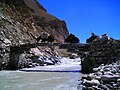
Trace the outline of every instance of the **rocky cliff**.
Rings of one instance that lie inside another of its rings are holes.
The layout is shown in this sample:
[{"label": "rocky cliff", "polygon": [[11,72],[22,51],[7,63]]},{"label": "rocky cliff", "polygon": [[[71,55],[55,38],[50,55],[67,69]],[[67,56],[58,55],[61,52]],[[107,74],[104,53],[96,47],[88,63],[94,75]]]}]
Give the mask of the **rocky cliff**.
[{"label": "rocky cliff", "polygon": [[3,39],[9,41],[10,44],[17,44],[32,43],[36,42],[35,38],[39,37],[42,32],[45,32],[55,37],[55,41],[61,43],[63,43],[64,38],[68,35],[68,32],[65,21],[60,20],[57,18],[53,16],[48,14],[46,9],[35,0],[0,0],[0,35],[1,39]]},{"label": "rocky cliff", "polygon": [[[11,51],[10,46],[12,47],[14,46],[27,45],[38,42],[37,41],[36,38],[40,36],[43,32],[55,37],[55,42],[59,43],[63,43],[65,38],[69,34],[67,29],[65,21],[60,20],[57,18],[47,13],[47,10],[35,0],[0,0],[0,69],[8,69],[12,68],[9,66],[16,67],[11,69],[16,69],[18,68],[18,64],[20,64],[20,67],[26,67],[30,65],[34,66],[33,63],[35,63],[34,58],[30,59],[30,60],[23,57],[27,54],[22,54],[24,52],[20,52],[16,49],[13,51]],[[43,54],[44,55],[39,55],[37,56],[37,60],[39,61],[38,65],[45,64],[55,64],[56,60],[56,53],[53,53],[56,51],[52,50],[52,52],[49,48],[47,51],[43,51],[42,49],[46,50],[48,47],[40,49],[39,49]],[[22,59],[18,58],[19,56],[14,52],[18,52],[21,53]],[[11,56],[11,52],[13,52],[16,54],[12,57],[9,56]],[[35,57],[34,53],[32,57]],[[12,62],[10,58],[12,58],[13,61]],[[50,54],[46,54],[46,52],[48,53]],[[32,60],[32,65],[31,63]],[[27,64],[30,63],[29,65]],[[52,60],[51,58],[52,56]],[[40,58],[41,57],[43,58]],[[36,58],[35,59],[36,61]],[[47,62],[48,61],[50,62]]]}]

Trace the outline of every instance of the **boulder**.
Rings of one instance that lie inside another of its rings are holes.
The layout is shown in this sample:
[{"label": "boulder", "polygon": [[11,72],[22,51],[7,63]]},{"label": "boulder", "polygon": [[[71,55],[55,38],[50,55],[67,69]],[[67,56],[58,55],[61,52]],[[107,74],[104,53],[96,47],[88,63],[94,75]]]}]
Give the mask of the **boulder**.
[{"label": "boulder", "polygon": [[95,86],[100,84],[101,83],[97,80],[93,79],[94,80],[84,80],[83,85],[87,86],[85,87],[90,87],[94,85],[95,85]]},{"label": "boulder", "polygon": [[111,90],[105,85],[102,84],[97,87],[101,88],[101,90]]},{"label": "boulder", "polygon": [[117,82],[117,78],[111,75],[103,75],[101,78],[102,81],[106,83]]},{"label": "boulder", "polygon": [[4,41],[3,41],[6,45],[10,45],[11,43],[12,42],[8,39],[4,39]]}]

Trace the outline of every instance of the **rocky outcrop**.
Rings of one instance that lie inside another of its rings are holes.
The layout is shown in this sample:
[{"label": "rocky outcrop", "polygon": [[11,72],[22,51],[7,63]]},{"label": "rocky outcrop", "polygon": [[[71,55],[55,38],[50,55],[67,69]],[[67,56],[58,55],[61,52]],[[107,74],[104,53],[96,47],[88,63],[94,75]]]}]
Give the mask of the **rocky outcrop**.
[{"label": "rocky outcrop", "polygon": [[25,52],[20,55],[19,58],[18,63],[17,66],[18,64],[17,68],[14,69],[29,68],[37,66],[52,65],[59,64],[60,62],[60,58],[58,54],[55,50],[50,50],[52,49],[45,46],[41,46],[43,47],[31,48],[32,49],[28,52]]}]

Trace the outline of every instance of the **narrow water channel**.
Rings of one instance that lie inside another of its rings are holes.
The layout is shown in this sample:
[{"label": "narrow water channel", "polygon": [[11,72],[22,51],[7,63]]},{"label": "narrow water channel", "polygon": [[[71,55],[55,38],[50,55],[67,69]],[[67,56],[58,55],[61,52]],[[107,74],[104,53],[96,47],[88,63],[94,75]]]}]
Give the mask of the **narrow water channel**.
[{"label": "narrow water channel", "polygon": [[[80,88],[78,89],[78,84],[79,86],[80,81],[78,81],[80,78],[82,74],[79,72],[31,72],[15,71],[0,71],[0,90],[77,90],[81,90]],[[59,68],[59,70],[63,70],[63,67],[65,71],[65,66],[67,67],[66,69],[69,70],[78,68],[79,69],[80,69],[78,65],[76,63],[75,66],[71,64],[69,66],[67,62],[67,65],[63,64],[65,65],[58,66]],[[57,65],[55,68],[57,68],[58,71]],[[53,65],[52,69],[54,67]],[[45,68],[43,67],[41,67],[41,68]],[[51,69],[50,66],[49,68]],[[40,70],[40,66],[39,68]],[[35,68],[34,69],[35,71]]]}]

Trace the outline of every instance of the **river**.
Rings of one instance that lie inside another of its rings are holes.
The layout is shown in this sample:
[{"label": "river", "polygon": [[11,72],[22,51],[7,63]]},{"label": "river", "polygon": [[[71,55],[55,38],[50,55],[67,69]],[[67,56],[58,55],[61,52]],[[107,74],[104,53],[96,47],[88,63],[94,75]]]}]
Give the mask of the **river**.
[{"label": "river", "polygon": [[[28,70],[40,70],[44,68],[44,70],[48,71],[48,72],[32,72],[16,71],[0,71],[0,90],[81,90],[81,88],[78,89],[78,87],[80,83],[80,81],[78,81],[82,75],[80,72],[72,72],[72,70],[76,70],[80,69],[79,61],[78,64],[76,61],[78,60],[73,60],[71,61],[67,59],[62,59],[63,61],[61,65],[51,66],[45,66],[32,68],[28,69],[23,69],[27,71]],[[50,71],[48,70],[52,70],[54,71],[58,70],[62,71],[66,70],[71,72],[49,72]],[[67,60],[67,62],[63,62],[66,60]]]}]

